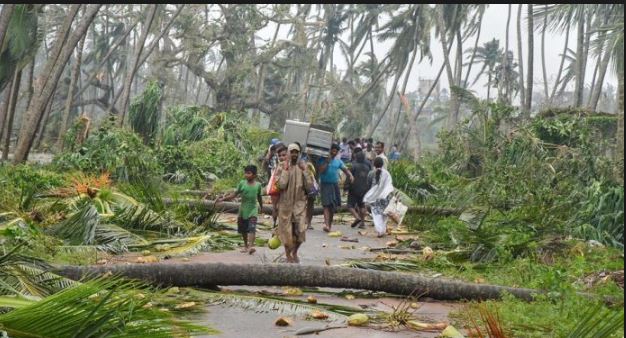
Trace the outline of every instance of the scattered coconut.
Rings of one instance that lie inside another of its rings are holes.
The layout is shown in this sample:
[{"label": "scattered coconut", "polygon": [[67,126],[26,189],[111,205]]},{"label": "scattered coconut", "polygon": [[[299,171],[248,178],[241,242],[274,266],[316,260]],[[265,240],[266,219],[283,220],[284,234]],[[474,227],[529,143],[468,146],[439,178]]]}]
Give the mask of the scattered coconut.
[{"label": "scattered coconut", "polygon": [[312,296],[308,296],[307,298],[307,302],[312,304],[316,304],[317,303],[317,299],[316,298]]},{"label": "scattered coconut", "polygon": [[366,314],[358,313],[352,315],[348,317],[348,324],[352,326],[363,326],[368,324],[369,318]]},{"label": "scattered coconut", "polygon": [[424,260],[430,260],[434,258],[434,254],[433,250],[429,247],[424,247],[422,251],[423,256],[422,256]]},{"label": "scattered coconut", "polygon": [[310,313],[309,312],[309,316],[315,319],[322,320],[329,318],[329,315],[323,312],[316,310],[315,310]]},{"label": "scattered coconut", "polygon": [[192,301],[190,302],[186,302],[175,306],[175,309],[187,309],[195,306],[196,304],[196,303]]},{"label": "scattered coconut", "polygon": [[286,317],[279,317],[275,322],[274,324],[277,326],[288,326],[292,324],[292,320]]}]

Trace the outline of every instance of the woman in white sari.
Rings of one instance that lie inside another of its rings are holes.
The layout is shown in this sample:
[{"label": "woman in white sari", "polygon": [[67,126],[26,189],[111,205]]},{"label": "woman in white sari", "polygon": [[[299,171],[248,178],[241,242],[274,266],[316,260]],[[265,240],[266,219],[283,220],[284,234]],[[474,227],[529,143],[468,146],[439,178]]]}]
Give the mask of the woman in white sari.
[{"label": "woman in white sari", "polygon": [[391,176],[387,170],[383,168],[384,162],[382,158],[378,157],[374,159],[374,165],[375,169],[368,174],[368,181],[370,188],[364,197],[363,201],[371,206],[372,214],[372,218],[379,238],[386,235],[386,224],[387,218],[384,214],[385,207],[387,207],[392,196],[394,189]]}]

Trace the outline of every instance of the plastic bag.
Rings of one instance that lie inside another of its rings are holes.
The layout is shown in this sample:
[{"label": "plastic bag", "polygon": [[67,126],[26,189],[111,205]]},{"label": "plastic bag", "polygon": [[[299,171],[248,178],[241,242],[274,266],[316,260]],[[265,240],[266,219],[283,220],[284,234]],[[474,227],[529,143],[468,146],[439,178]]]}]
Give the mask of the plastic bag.
[{"label": "plastic bag", "polygon": [[266,190],[267,195],[274,196],[276,196],[280,194],[280,190],[278,186],[278,178],[276,174],[277,170],[274,170],[267,185]]},{"label": "plastic bag", "polygon": [[395,195],[393,195],[389,203],[383,212],[386,216],[389,216],[399,227],[403,219],[406,214],[408,207],[401,202],[399,198]]},{"label": "plastic bag", "polygon": [[314,197],[318,195],[320,190],[319,185],[317,182],[317,180],[313,180],[313,186],[311,190],[306,192],[309,197]]}]

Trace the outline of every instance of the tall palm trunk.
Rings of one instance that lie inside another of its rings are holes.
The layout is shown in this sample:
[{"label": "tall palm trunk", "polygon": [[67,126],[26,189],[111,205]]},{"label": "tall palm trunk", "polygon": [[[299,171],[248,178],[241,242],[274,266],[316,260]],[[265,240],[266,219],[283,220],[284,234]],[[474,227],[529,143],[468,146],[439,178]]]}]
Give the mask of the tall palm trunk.
[{"label": "tall palm trunk", "polygon": [[[15,8],[15,4],[5,4],[7,3],[3,4],[2,9],[0,13],[0,49],[3,45],[4,41],[8,27],[10,22],[11,16]],[[0,124],[0,131],[2,126]],[[1,119],[0,122],[2,122]]]},{"label": "tall palm trunk", "polygon": [[53,91],[54,93],[52,97],[51,97],[49,101],[42,119],[40,120],[37,128],[38,132],[36,134],[35,139],[33,143],[33,148],[37,150],[40,146],[45,133],[49,118],[50,118],[54,105],[55,98],[57,94],[56,87]]},{"label": "tall palm trunk", "polygon": [[71,111],[74,93],[74,89],[77,85],[80,74],[81,63],[83,50],[85,41],[85,36],[79,43],[76,53],[76,57],[75,62],[72,69],[70,84],[68,91],[64,108],[64,111],[59,131],[56,148],[63,152],[64,143],[63,138],[64,134],[67,129],[69,118]]},{"label": "tall palm trunk", "polygon": [[[440,35],[440,40],[444,54],[444,65],[446,72],[450,88],[455,84],[455,80],[453,74],[449,56],[449,50],[452,46],[448,47],[447,35],[446,33],[445,22],[443,16],[443,8],[439,12],[437,23],[439,27]],[[454,91],[450,90],[450,96],[449,113],[447,121],[447,126],[450,127],[457,122],[454,119],[454,108],[458,99]]]},{"label": "tall palm trunk", "polygon": [[[479,42],[479,39],[481,34],[482,20],[483,16],[483,12],[480,12],[480,17],[478,21],[479,22],[474,47],[472,51],[472,54],[469,61],[468,66],[465,77],[463,82],[463,86],[465,89],[468,85],[468,81],[470,74],[472,66],[474,62],[475,57]],[[507,25],[507,34],[508,32],[508,23]],[[508,39],[507,42],[508,44]]]},{"label": "tall palm trunk", "polygon": [[488,76],[487,93],[487,102],[490,102],[490,92],[492,80],[492,72],[490,69]]},{"label": "tall palm trunk", "polygon": [[15,154],[14,163],[21,163],[26,160],[36,133],[38,125],[42,119],[45,107],[51,97],[66,64],[79,41],[84,36],[99,10],[101,6],[100,4],[89,5],[84,15],[74,30],[71,32],[71,25],[81,5],[72,5],[69,15],[67,15],[63,24],[58,31],[51,53],[51,57],[43,68],[42,74],[35,83],[34,94],[27,111],[24,116]]},{"label": "tall palm trunk", "polygon": [[[610,61],[611,54],[611,50],[607,45],[601,60],[599,69],[598,73],[598,77],[595,83],[590,103],[590,109],[594,111],[596,110],[602,90],[604,80]],[[620,80],[619,75],[617,80]]]},{"label": "tall palm trunk", "polygon": [[522,41],[521,22],[522,4],[520,4],[518,8],[517,19],[517,33],[518,55],[518,60],[520,72],[519,73],[520,99],[520,106],[523,113],[525,113],[526,101],[525,97],[526,95],[524,83],[524,77],[523,58]]},{"label": "tall palm trunk", "polygon": [[125,80],[121,98],[122,99],[120,107],[121,115],[118,125],[123,126],[130,97],[131,89],[134,78],[137,71],[139,62],[143,48],[156,14],[158,4],[153,5],[151,5],[140,37],[135,46],[135,54],[129,69]]},{"label": "tall palm trunk", "polygon": [[509,44],[509,33],[511,17],[511,13],[512,5],[508,3],[507,17],[505,43],[505,49],[503,55],[502,65],[504,70],[504,101],[506,104],[510,104],[510,85],[509,72],[507,71],[508,67],[509,60],[508,56]]},{"label": "tall palm trunk", "polygon": [[384,108],[383,110],[367,134],[367,138],[369,138],[373,135],[379,124],[388,111],[391,104],[395,96],[394,94],[397,88],[398,83],[401,76],[402,72],[401,70],[398,70],[394,78],[394,83],[392,87],[391,91]]},{"label": "tall palm trunk", "polygon": [[[598,38],[601,42],[597,58],[596,66],[594,70],[588,102],[589,108],[594,111],[596,110],[600,95],[602,91],[603,83],[610,59],[611,53],[611,46],[607,45],[606,36],[606,32],[602,31]],[[602,24],[603,26],[608,24],[609,15],[605,13]]]},{"label": "tall palm trunk", "polygon": [[617,147],[616,158],[615,162],[619,164],[619,169],[616,174],[617,180],[623,184],[624,176],[624,80],[623,57],[623,53],[620,60],[616,60],[617,64],[617,75],[618,85],[617,89],[618,101],[618,122],[616,136]]},{"label": "tall palm trunk", "polygon": [[[584,59],[583,61],[584,53],[585,17],[581,14],[577,19],[578,24],[577,37],[576,65],[576,76],[574,96],[574,106],[579,107],[582,105],[583,101],[584,75],[585,71],[584,66]],[[582,4],[578,6],[586,6]]]},{"label": "tall palm trunk", "polygon": [[589,90],[586,101],[585,101],[587,106],[591,105],[592,98],[595,91],[598,73],[601,66],[602,58],[602,52],[603,46],[600,46],[600,51],[597,56],[593,74],[592,74],[590,90]]},{"label": "tall palm trunk", "polygon": [[[401,95],[404,96],[406,92],[407,87],[409,78],[416,59],[417,53],[418,44],[416,42],[413,50],[413,54],[411,60],[409,61],[408,68],[405,75],[403,82],[401,91]],[[400,103],[396,116],[396,121],[395,121],[392,133],[388,136],[391,136],[389,144],[396,141],[396,133],[402,110],[403,105]],[[408,115],[409,112],[407,108],[406,114]]]},{"label": "tall palm trunk", "polygon": [[420,115],[428,99],[431,95],[433,91],[438,83],[441,76],[445,68],[445,62],[443,63],[436,77],[416,112],[411,117],[409,120],[409,128],[408,133],[409,137],[404,138],[402,142],[401,149],[404,149],[406,145],[408,139],[412,137],[414,140],[418,137],[417,133],[416,122]]},{"label": "tall palm trunk", "polygon": [[[548,85],[546,65],[545,58],[545,36],[547,28],[547,15],[544,15],[544,19],[543,23],[541,39],[541,55],[542,69],[544,85],[544,106],[546,102],[547,104],[548,98]],[[548,4],[544,5],[544,9],[547,9],[547,5]]]},{"label": "tall palm trunk", "polygon": [[525,109],[527,117],[530,117],[532,107],[533,85],[533,78],[534,50],[533,21],[532,8],[533,4],[528,4],[527,20],[528,24],[528,58],[527,83],[526,105]]},{"label": "tall palm trunk", "polygon": [[15,112],[16,105],[18,98],[18,94],[20,86],[21,78],[21,70],[16,70],[12,79],[8,98],[7,113],[7,120],[6,127],[2,129],[4,129],[5,137],[5,141],[2,156],[2,160],[7,160],[9,152],[10,140]]},{"label": "tall palm trunk", "polygon": [[566,33],[565,38],[564,46],[563,50],[560,64],[554,86],[549,101],[551,106],[561,79],[561,76],[563,69],[567,53],[570,29],[570,25],[571,13],[569,13],[567,22],[567,26],[565,32]]}]

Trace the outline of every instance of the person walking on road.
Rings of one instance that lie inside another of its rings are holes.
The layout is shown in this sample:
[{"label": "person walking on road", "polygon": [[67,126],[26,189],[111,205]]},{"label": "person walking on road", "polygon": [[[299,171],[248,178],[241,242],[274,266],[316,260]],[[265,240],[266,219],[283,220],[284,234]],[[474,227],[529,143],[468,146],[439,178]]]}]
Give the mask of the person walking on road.
[{"label": "person walking on road", "polygon": [[279,165],[277,173],[278,177],[278,186],[281,191],[278,204],[278,224],[277,233],[279,238],[284,246],[287,260],[288,263],[299,263],[298,250],[301,245],[305,240],[306,226],[306,214],[307,194],[313,187],[313,182],[314,178],[312,174],[308,169],[304,161],[299,161],[300,147],[295,144],[288,145],[289,160]]},{"label": "person walking on road", "polygon": [[349,182],[353,181],[352,173],[350,173],[342,161],[335,158],[340,148],[336,143],[331,146],[329,157],[324,157],[320,159],[319,164],[320,189],[322,204],[324,211],[324,217],[325,225],[323,229],[326,232],[330,232],[334,216],[335,211],[341,204],[341,195],[339,187],[339,170],[343,171],[348,176]]},{"label": "person walking on road", "polygon": [[364,228],[364,221],[367,210],[366,209],[363,200],[364,196],[369,189],[367,177],[372,168],[365,158],[365,153],[361,151],[355,154],[355,161],[350,169],[354,179],[349,185],[348,189],[348,199],[347,204],[349,210],[355,218],[355,220],[351,225],[354,229],[358,224],[360,228]]},{"label": "person walking on road", "polygon": [[370,188],[364,196],[364,202],[370,205],[372,212],[372,216],[374,224],[378,237],[382,237],[386,235],[386,224],[387,218],[384,214],[384,211],[390,202],[394,188],[392,184],[392,178],[389,172],[384,167],[384,162],[382,157],[377,157],[374,161],[375,170],[371,171],[368,175],[368,180],[370,183]]}]

